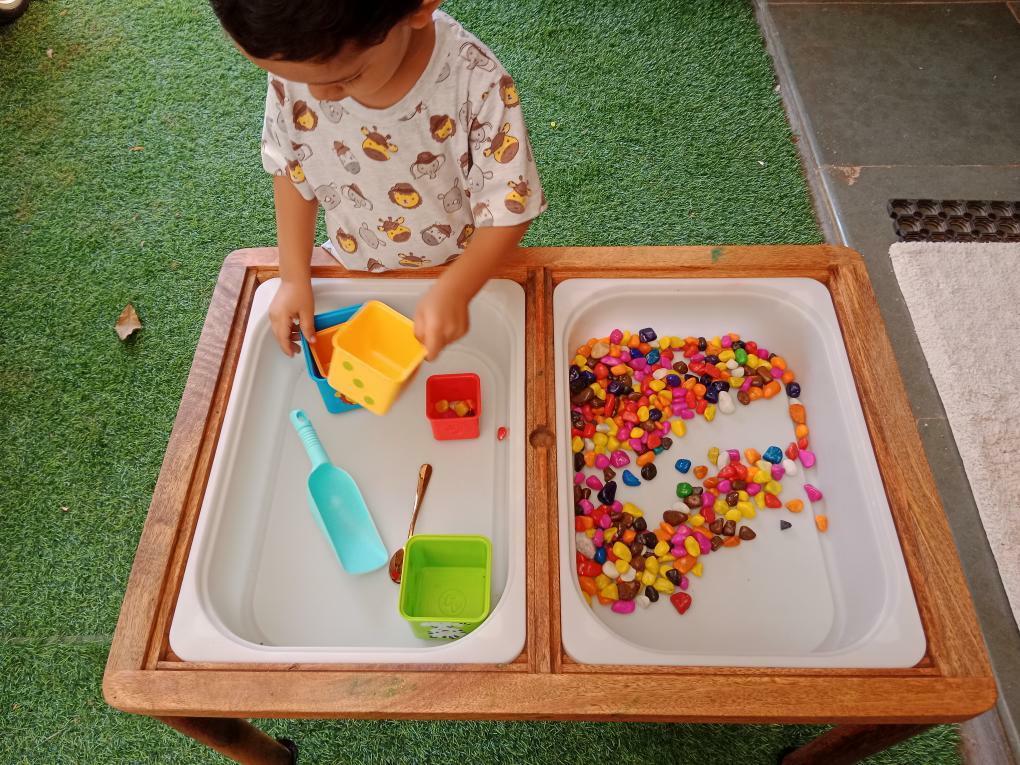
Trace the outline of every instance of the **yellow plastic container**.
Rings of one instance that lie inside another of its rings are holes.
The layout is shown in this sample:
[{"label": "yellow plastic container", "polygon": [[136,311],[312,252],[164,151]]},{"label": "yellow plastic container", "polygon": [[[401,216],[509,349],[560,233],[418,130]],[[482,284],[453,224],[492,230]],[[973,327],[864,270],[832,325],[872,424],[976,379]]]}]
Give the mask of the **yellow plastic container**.
[{"label": "yellow plastic container", "polygon": [[367,301],[355,315],[338,327],[332,339],[333,353],[329,368],[328,381],[331,386],[351,400],[377,415],[386,413],[425,357],[427,351],[414,335],[412,322],[400,313],[379,301]]}]

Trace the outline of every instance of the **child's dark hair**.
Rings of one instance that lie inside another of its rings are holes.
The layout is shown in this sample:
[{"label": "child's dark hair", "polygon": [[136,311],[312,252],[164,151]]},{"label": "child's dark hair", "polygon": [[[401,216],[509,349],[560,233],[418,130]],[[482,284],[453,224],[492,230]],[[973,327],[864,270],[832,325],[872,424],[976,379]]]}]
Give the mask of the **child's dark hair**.
[{"label": "child's dark hair", "polygon": [[339,52],[344,45],[351,43],[362,46],[379,44],[398,22],[421,6],[422,0],[390,0],[367,2],[363,0],[211,0],[212,7],[227,32],[242,49],[255,58],[291,61],[316,61],[328,59]]}]

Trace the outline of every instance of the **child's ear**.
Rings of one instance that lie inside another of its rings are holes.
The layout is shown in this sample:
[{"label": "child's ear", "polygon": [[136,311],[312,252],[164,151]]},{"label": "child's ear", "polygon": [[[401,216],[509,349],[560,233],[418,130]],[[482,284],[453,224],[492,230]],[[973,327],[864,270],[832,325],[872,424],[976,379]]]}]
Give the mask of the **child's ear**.
[{"label": "child's ear", "polygon": [[443,0],[422,0],[421,4],[418,9],[407,17],[407,21],[410,26],[415,29],[420,29],[432,22],[432,16],[434,12],[441,4]]}]

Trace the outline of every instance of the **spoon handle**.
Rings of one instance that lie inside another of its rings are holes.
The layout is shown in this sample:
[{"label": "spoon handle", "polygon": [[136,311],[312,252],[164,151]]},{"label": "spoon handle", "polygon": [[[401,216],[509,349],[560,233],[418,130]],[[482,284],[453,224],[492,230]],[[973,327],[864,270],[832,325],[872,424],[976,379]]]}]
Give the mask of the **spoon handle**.
[{"label": "spoon handle", "polygon": [[432,466],[426,463],[420,467],[413,512],[408,533],[409,538],[413,535],[416,522],[422,503],[427,488],[432,474]]}]

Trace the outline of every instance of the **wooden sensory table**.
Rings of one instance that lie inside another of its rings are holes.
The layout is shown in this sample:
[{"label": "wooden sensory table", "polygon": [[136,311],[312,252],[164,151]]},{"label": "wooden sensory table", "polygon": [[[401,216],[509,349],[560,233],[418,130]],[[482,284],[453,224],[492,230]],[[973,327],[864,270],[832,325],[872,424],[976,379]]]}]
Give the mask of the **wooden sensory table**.
[{"label": "wooden sensory table", "polygon": [[[568,720],[750,723],[835,723],[837,727],[783,758],[785,765],[852,763],[938,723],[967,720],[994,705],[996,687],[953,542],[915,426],[907,398],[861,256],[849,249],[828,246],[524,249],[498,275],[519,282],[525,288],[527,345],[526,388],[527,455],[527,636],[524,650],[514,662],[500,665],[448,665],[227,664],[184,662],[169,648],[169,629],[256,286],[279,274],[275,248],[239,250],[226,259],[215,290],[139,544],[102,684],[107,703],[127,712],[149,715],[243,763],[288,763],[293,751],[247,722],[250,717],[314,718]],[[832,297],[852,367],[879,371],[858,376],[856,383],[928,642],[925,657],[907,669],[824,669],[584,665],[569,659],[561,645],[552,304],[553,288],[564,279],[597,278],[809,277],[826,285]],[[650,708],[634,690],[634,678],[654,675],[660,697],[697,700],[695,704]],[[345,270],[319,251],[311,269],[314,277],[366,277]],[[406,270],[369,278],[434,277],[435,270]]]}]

